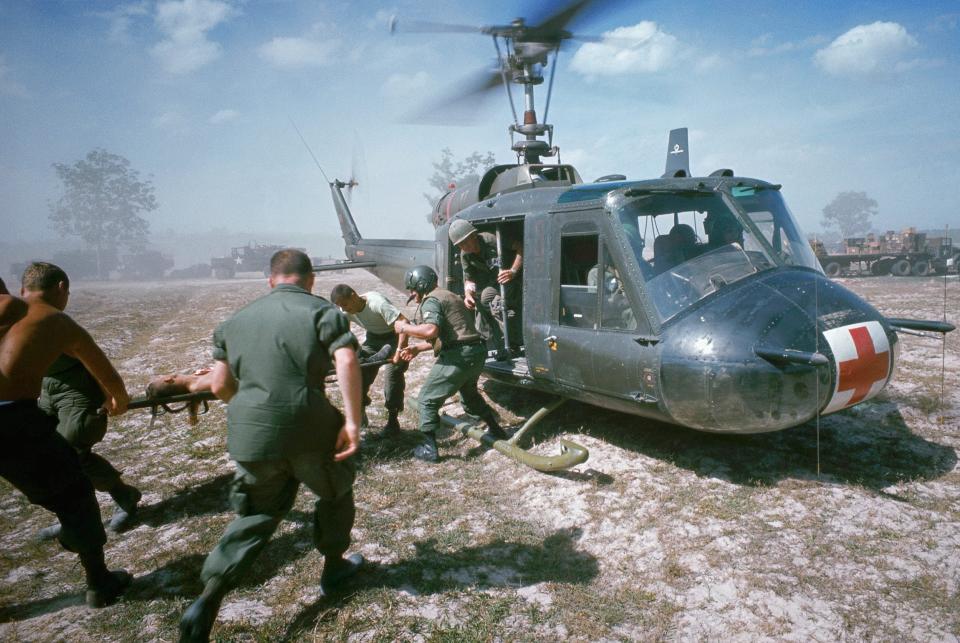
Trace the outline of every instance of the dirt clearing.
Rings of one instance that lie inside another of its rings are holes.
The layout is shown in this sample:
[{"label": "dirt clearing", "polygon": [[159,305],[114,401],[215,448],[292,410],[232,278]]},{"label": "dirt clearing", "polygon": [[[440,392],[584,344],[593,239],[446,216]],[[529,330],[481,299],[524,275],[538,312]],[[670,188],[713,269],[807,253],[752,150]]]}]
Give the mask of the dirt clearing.
[{"label": "dirt clearing", "polygon": [[[960,331],[942,340],[903,335],[895,382],[871,402],[788,431],[754,436],[711,436],[571,403],[545,421],[537,440],[552,453],[563,436],[589,447],[591,459],[566,474],[538,474],[452,433],[440,439],[442,462],[432,466],[411,459],[408,452],[417,443],[415,410],[403,412],[404,436],[389,442],[375,436],[386,420],[380,383],[372,388],[371,424],[356,490],[358,510],[353,547],[373,562],[343,594],[322,599],[317,590],[322,561],[311,544],[312,497],[305,491],[244,583],[227,597],[213,633],[220,640],[486,641],[491,640],[852,640],[955,641],[960,635],[960,429]],[[201,589],[197,575],[204,558],[232,517],[225,498],[233,467],[225,453],[225,413],[216,403],[194,428],[181,416],[160,417],[151,428],[148,412],[132,412],[111,421],[111,430],[98,450],[145,492],[138,526],[107,541],[107,563],[133,572],[136,584],[120,603],[100,611],[88,610],[82,603],[83,575],[74,555],[35,539],[36,532],[56,520],[0,481],[0,636],[6,640],[176,640],[179,616]],[[75,284],[69,310],[105,348],[135,395],[157,374],[208,365],[215,324],[267,290],[265,279],[137,284]],[[943,278],[878,278],[841,281],[889,316],[941,319],[944,308]],[[484,391],[507,424],[517,425],[546,401],[487,381]],[[406,298],[365,273],[320,275],[316,291],[325,296],[338,281],[386,293],[397,303]],[[953,276],[946,287],[947,319],[960,320],[960,285]],[[433,360],[424,354],[408,373],[408,390],[416,394]],[[104,516],[113,512],[110,498],[100,497]]]}]

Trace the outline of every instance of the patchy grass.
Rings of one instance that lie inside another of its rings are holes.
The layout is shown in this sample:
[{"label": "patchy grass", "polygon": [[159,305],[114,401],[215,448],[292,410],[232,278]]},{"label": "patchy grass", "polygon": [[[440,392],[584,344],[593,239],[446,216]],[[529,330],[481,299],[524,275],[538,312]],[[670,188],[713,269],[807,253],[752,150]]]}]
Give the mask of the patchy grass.
[{"label": "patchy grass", "polygon": [[[953,640],[960,634],[960,478],[956,450],[960,444],[960,337],[947,337],[946,404],[939,408],[941,342],[906,335],[901,341],[899,373],[883,395],[867,404],[782,433],[746,436],[706,435],[572,403],[546,420],[533,440],[537,450],[554,451],[561,436],[588,446],[591,460],[569,472],[550,476],[531,471],[450,432],[440,437],[441,462],[431,467],[408,457],[418,440],[415,409],[402,413],[404,435],[391,441],[376,437],[386,418],[380,386],[375,388],[356,491],[358,508],[353,547],[371,562],[343,592],[321,598],[318,587],[323,561],[311,545],[312,497],[304,491],[247,578],[225,600],[213,634],[222,641],[758,640]],[[83,578],[75,557],[32,536],[52,518],[0,483],[0,636],[7,640],[175,640],[180,615],[201,590],[198,576],[203,560],[232,518],[226,499],[233,468],[225,454],[225,413],[216,403],[194,428],[181,416],[161,416],[151,428],[147,414],[133,412],[111,422],[111,431],[98,450],[146,493],[137,527],[108,539],[109,564],[133,571],[136,583],[122,602],[97,613],[82,606]],[[105,347],[135,394],[157,373],[192,370],[209,362],[210,334],[220,319],[267,290],[263,279],[169,284],[75,284],[71,311]],[[943,282],[889,278],[845,282],[892,316],[938,318]],[[518,425],[546,399],[487,381],[483,387],[506,424]],[[403,298],[364,274],[320,276],[317,291],[325,294],[338,280]],[[424,355],[410,368],[408,394],[415,396],[432,362]],[[100,497],[104,515],[113,512],[109,497]]]}]

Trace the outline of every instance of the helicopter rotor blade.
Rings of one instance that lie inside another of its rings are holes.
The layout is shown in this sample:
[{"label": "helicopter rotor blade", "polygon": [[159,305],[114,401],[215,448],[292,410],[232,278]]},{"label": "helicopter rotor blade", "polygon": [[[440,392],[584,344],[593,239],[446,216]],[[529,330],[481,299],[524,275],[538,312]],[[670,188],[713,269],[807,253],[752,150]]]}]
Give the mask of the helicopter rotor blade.
[{"label": "helicopter rotor blade", "polygon": [[422,107],[402,118],[402,122],[458,125],[473,122],[476,118],[486,96],[494,89],[502,84],[501,70],[492,70],[488,68],[474,74],[452,91],[447,92],[434,99],[430,100]]},{"label": "helicopter rotor blade", "polygon": [[466,25],[462,25],[418,20],[405,20],[401,21],[398,16],[392,16],[389,23],[390,33],[393,34],[398,32],[407,33],[483,33],[483,27]]}]

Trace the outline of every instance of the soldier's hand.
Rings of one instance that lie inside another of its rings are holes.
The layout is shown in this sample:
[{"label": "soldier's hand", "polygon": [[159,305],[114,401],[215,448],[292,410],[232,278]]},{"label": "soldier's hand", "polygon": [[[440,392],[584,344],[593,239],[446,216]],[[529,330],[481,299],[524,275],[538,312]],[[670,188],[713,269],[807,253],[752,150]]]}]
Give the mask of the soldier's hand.
[{"label": "soldier's hand", "polygon": [[350,457],[356,453],[359,447],[359,428],[355,425],[351,425],[346,422],[339,432],[335,446],[334,460],[340,462]]},{"label": "soldier's hand", "polygon": [[117,397],[108,397],[104,402],[102,407],[108,415],[113,416],[121,415],[126,412],[129,401],[129,396],[124,393],[124,395]]},{"label": "soldier's hand", "polygon": [[512,269],[507,269],[503,270],[500,270],[497,277],[497,282],[501,284],[507,283],[511,281],[515,278],[516,272]]},{"label": "soldier's hand", "polygon": [[469,309],[475,309],[475,304],[474,293],[471,291],[467,291],[464,296],[464,300],[465,306]]}]

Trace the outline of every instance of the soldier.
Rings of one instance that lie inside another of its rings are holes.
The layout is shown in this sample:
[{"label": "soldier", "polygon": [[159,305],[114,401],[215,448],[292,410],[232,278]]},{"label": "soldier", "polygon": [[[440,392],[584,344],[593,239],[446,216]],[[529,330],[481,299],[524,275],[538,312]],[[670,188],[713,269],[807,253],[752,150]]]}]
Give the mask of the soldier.
[{"label": "soldier", "polygon": [[[523,264],[522,245],[518,240],[509,245],[515,255],[509,268],[502,268],[504,260],[497,251],[496,236],[488,232],[479,233],[471,223],[462,219],[455,219],[450,225],[448,233],[451,241],[461,252],[460,258],[464,276],[464,302],[467,308],[477,310],[483,322],[489,329],[498,350],[498,360],[509,357],[498,349],[504,349],[503,332],[501,327],[504,305],[508,309],[507,322],[512,351],[517,351],[522,337],[519,313],[522,294],[518,278]],[[500,302],[500,283],[505,285],[507,302]]]},{"label": "soldier", "polygon": [[477,383],[485,361],[486,353],[482,337],[475,328],[474,316],[468,312],[463,299],[449,291],[437,288],[438,274],[429,266],[416,266],[405,273],[405,287],[418,304],[414,323],[399,321],[394,326],[398,333],[426,341],[401,349],[401,359],[408,361],[420,353],[432,348],[437,358],[419,394],[419,427],[425,442],[413,450],[414,457],[429,462],[437,462],[439,458],[435,435],[440,425],[439,410],[445,400],[458,391],[466,412],[485,421],[488,426],[487,432],[496,439],[503,439],[507,437],[499,425],[494,412],[478,391]]},{"label": "soldier", "polygon": [[[238,514],[205,562],[200,576],[205,585],[202,595],[186,610],[180,623],[181,641],[207,641],[223,597],[249,568],[293,504],[301,481],[320,498],[316,501],[313,529],[314,544],[326,560],[320,580],[321,592],[329,592],[358,570],[364,559],[358,553],[346,558],[355,512],[352,488],[355,475],[354,455],[359,444],[360,384],[356,339],[349,330],[349,320],[327,301],[310,293],[315,282],[310,259],[300,250],[286,249],[273,254],[270,264],[270,292],[238,311],[215,330],[211,390],[228,405],[227,447],[236,467],[230,502]],[[331,405],[324,394],[324,378],[334,361],[346,417]]]},{"label": "soldier", "polygon": [[[368,292],[360,296],[347,284],[339,284],[331,290],[331,301],[347,314],[348,319],[366,329],[366,335],[360,347],[360,359],[364,360],[380,354],[386,345],[393,348],[381,357],[385,359],[394,357],[401,346],[399,337],[393,328],[397,321],[407,321],[400,311],[384,296],[376,292]],[[388,420],[384,428],[384,436],[396,436],[400,431],[398,416],[403,408],[405,385],[405,375],[409,363],[398,359],[386,365],[384,369],[384,387],[385,407],[388,412]],[[362,403],[364,407],[361,426],[366,426],[366,408],[371,402],[368,394],[380,368],[380,366],[362,368]]]},{"label": "soldier", "polygon": [[[28,500],[55,513],[62,526],[58,538],[64,548],[78,554],[87,579],[86,602],[90,607],[102,607],[114,603],[131,582],[131,575],[122,570],[109,571],[105,565],[103,549],[106,539],[93,486],[81,469],[77,454],[56,430],[56,421],[36,407],[44,374],[61,353],[77,358],[95,378],[106,394],[103,407],[111,416],[124,413],[129,400],[123,381],[88,333],[62,311],[63,306],[54,306],[39,298],[27,302],[9,295],[3,285],[0,289],[0,440],[4,444],[0,454],[0,475],[27,496]],[[54,290],[64,305],[69,294],[69,279],[60,269]]]},{"label": "soldier", "polygon": [[[44,377],[38,406],[44,412],[57,419],[57,430],[77,452],[83,472],[90,480],[96,490],[109,493],[118,506],[108,525],[112,532],[120,532],[129,527],[133,521],[142,494],[138,489],[123,482],[120,473],[103,457],[92,452],[93,446],[102,440],[107,430],[107,417],[99,411],[105,400],[105,396],[96,380],[77,358],[62,354],[52,364]],[[60,310],[65,310],[70,292],[61,292],[58,284],[66,279],[65,273],[55,265],[43,262],[31,262],[22,274],[21,296],[27,301],[42,301]],[[41,529],[39,536],[42,540],[56,538],[60,532],[60,524]]]}]

